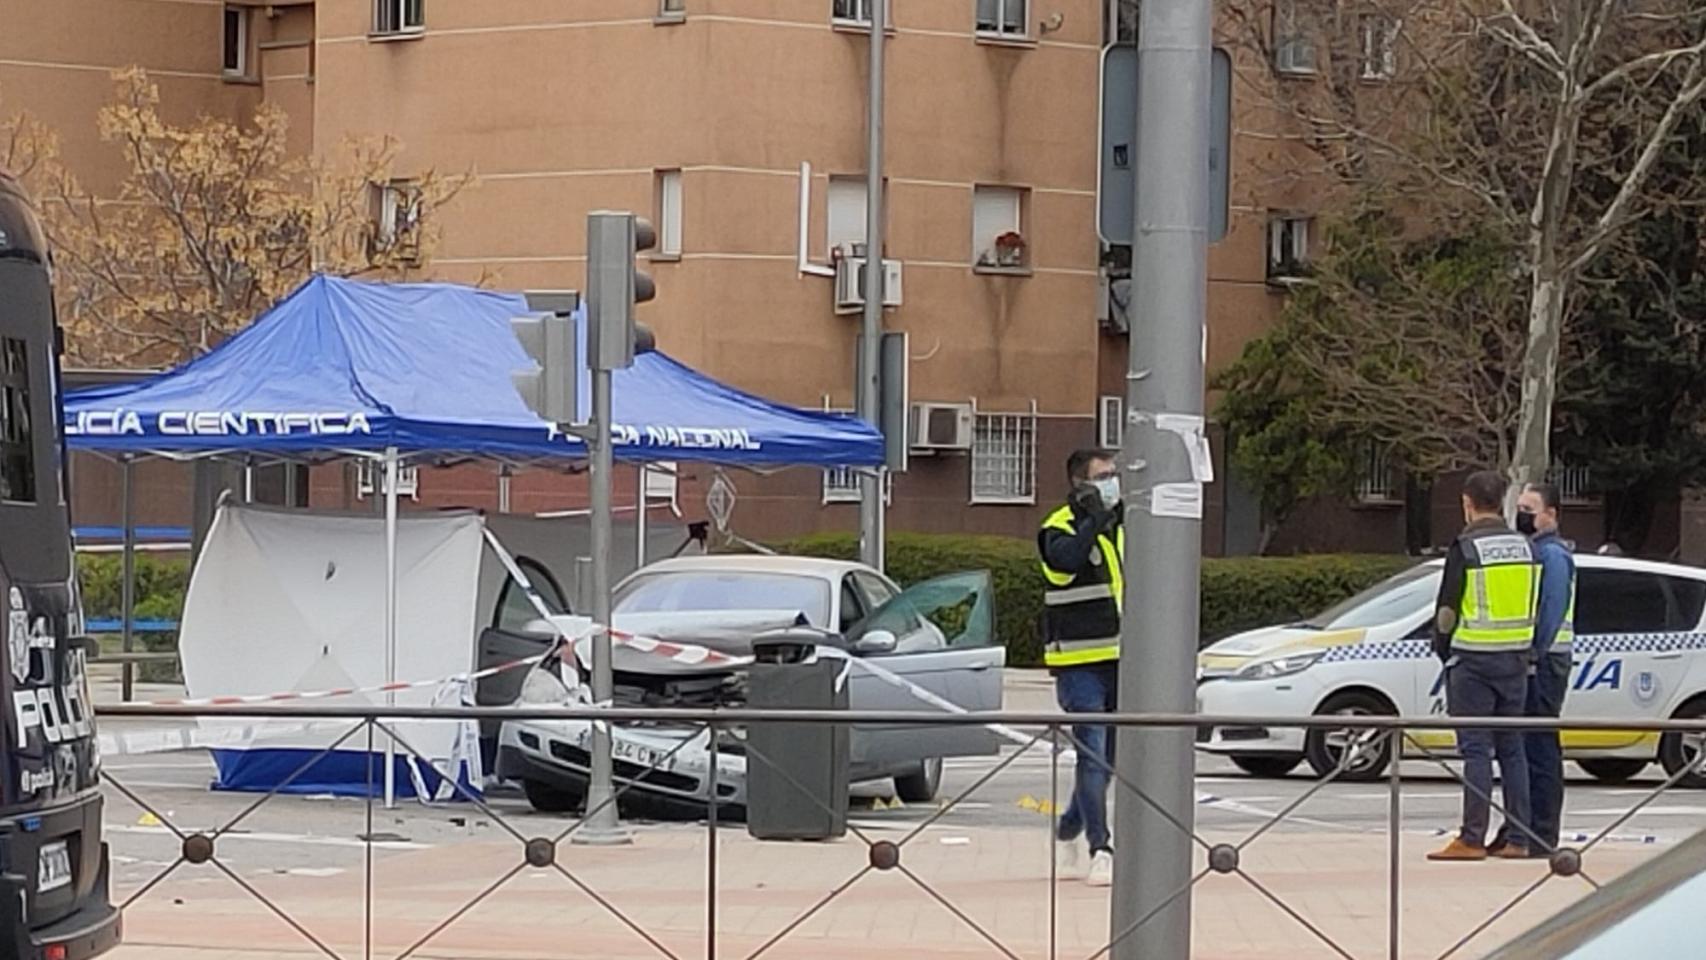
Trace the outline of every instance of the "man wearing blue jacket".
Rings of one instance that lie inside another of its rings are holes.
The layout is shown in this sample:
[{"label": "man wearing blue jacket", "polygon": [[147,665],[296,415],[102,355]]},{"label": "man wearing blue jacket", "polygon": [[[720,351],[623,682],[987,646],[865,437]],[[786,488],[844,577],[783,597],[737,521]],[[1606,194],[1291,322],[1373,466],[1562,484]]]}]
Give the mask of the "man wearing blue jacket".
[{"label": "man wearing blue jacket", "polygon": [[[1534,662],[1527,685],[1526,716],[1557,718],[1561,713],[1571,667],[1575,589],[1573,546],[1558,535],[1560,502],[1558,487],[1550,483],[1528,483],[1518,500],[1517,530],[1530,536],[1541,571],[1533,650]],[[1524,736],[1530,784],[1530,809],[1525,830],[1517,827],[1515,841],[1535,857],[1549,857],[1558,847],[1564,791],[1562,750],[1558,730],[1528,730]],[[1508,817],[1522,818],[1521,812],[1511,811],[1488,850],[1493,853],[1509,844],[1513,826]]]}]

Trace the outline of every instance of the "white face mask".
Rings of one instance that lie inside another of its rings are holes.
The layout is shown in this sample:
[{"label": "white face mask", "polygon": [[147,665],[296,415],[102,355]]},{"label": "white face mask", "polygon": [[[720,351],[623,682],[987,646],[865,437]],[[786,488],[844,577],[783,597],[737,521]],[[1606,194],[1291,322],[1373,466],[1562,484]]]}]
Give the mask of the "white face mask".
[{"label": "white face mask", "polygon": [[1120,501],[1120,487],[1118,477],[1108,477],[1093,481],[1093,485],[1098,492],[1105,507],[1111,509]]}]

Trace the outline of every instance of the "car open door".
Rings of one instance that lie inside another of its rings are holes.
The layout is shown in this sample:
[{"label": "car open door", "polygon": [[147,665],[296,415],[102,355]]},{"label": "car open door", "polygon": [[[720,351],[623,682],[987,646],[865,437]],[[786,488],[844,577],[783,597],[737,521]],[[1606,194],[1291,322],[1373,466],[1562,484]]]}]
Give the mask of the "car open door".
[{"label": "car open door", "polygon": [[[870,669],[855,664],[849,678],[849,702],[852,709],[940,713],[945,711],[914,692],[919,689],[967,711],[1000,710],[1005,651],[996,638],[992,579],[986,570],[949,575],[922,582],[898,594],[851,627],[846,636],[848,651]],[[904,725],[857,725],[852,732],[852,760],[857,764],[887,765],[937,757],[995,754],[999,739],[983,726]]]}]

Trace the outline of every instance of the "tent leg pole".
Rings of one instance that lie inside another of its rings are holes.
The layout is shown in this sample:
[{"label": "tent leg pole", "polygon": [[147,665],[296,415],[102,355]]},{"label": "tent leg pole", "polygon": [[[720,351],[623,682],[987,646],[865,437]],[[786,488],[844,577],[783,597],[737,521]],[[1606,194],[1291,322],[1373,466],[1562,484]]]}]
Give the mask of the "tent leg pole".
[{"label": "tent leg pole", "polygon": [[[385,673],[387,684],[396,682],[396,634],[398,599],[397,525],[398,521],[398,450],[389,447],[385,452],[384,473],[384,494],[387,578],[386,584],[385,631]],[[389,809],[395,807],[396,743],[394,736],[387,736],[385,766],[385,807]],[[394,690],[386,693],[386,706],[394,706],[396,701]],[[395,723],[395,718],[388,718],[388,722]]]},{"label": "tent leg pole", "polygon": [[[122,651],[127,654],[132,653],[134,644],[135,568],[136,540],[134,510],[133,457],[125,456],[121,466],[121,488],[123,537],[121,617]],[[129,702],[134,698],[135,665],[127,658],[121,668],[122,699]]]},{"label": "tent leg pole", "polygon": [[512,476],[510,467],[506,464],[499,467],[498,486],[498,513],[507,514],[512,511],[511,491]]},{"label": "tent leg pole", "polygon": [[254,468],[252,464],[245,463],[243,473],[243,502],[246,504],[254,504]]},{"label": "tent leg pole", "polygon": [[636,501],[636,569],[643,568],[647,562],[647,513],[649,504],[646,491],[649,469],[644,463],[638,467]]}]

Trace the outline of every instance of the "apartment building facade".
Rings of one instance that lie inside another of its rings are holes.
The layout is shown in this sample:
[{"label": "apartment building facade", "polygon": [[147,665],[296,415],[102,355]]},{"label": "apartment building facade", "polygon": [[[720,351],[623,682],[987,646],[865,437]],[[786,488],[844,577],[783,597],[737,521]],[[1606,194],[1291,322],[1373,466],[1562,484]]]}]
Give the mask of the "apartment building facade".
[{"label": "apartment building facade", "polygon": [[[158,79],[172,116],[242,116],[263,100],[288,111],[294,146],[332,162],[348,138],[394,137],[402,146],[399,169],[476,174],[477,183],[441,213],[442,240],[425,275],[514,289],[579,287],[584,280],[586,212],[622,208],[651,215],[662,241],[648,259],[660,293],[642,312],[669,354],[733,385],[787,404],[850,409],[858,315],[850,310],[847,260],[866,256],[864,158],[870,0],[279,0],[273,3],[194,0],[69,0],[26,9],[27,32],[0,34],[0,83],[10,108],[24,107],[64,132],[67,159],[111,181],[115,162],[94,139],[93,115],[110,90],[107,70],[137,62]],[[1030,534],[1041,510],[1064,493],[1066,453],[1117,436],[1126,354],[1124,290],[1109,297],[1108,250],[1096,233],[1099,72],[1104,44],[1133,38],[1136,6],[1121,0],[889,0],[883,260],[897,282],[885,325],[910,334],[912,401],[958,407],[962,423],[892,480],[890,529]],[[1231,229],[1210,254],[1208,365],[1223,365],[1276,316],[1284,291],[1268,282],[1276,248],[1269,209],[1241,183],[1241,163],[1264,143],[1234,134]],[[739,495],[732,525],[748,537],[776,537],[855,525],[851,476],[795,469],[771,476],[730,475]],[[1253,549],[1259,522],[1252,503],[1218,482],[1208,496],[1204,546],[1211,554]],[[421,471],[414,494],[422,505],[497,506],[494,470],[462,466]],[[585,502],[579,477],[533,472],[514,478],[509,504],[516,510],[567,508]],[[359,501],[364,489],[348,472],[319,469],[307,486],[317,506]],[[697,513],[710,470],[685,464],[671,491],[686,513]],[[91,511],[108,514],[113,471],[95,465],[84,471]],[[63,29],[73,16],[108,24],[95,34]],[[1234,131],[1246,128],[1249,109],[1234,102]]]}]

